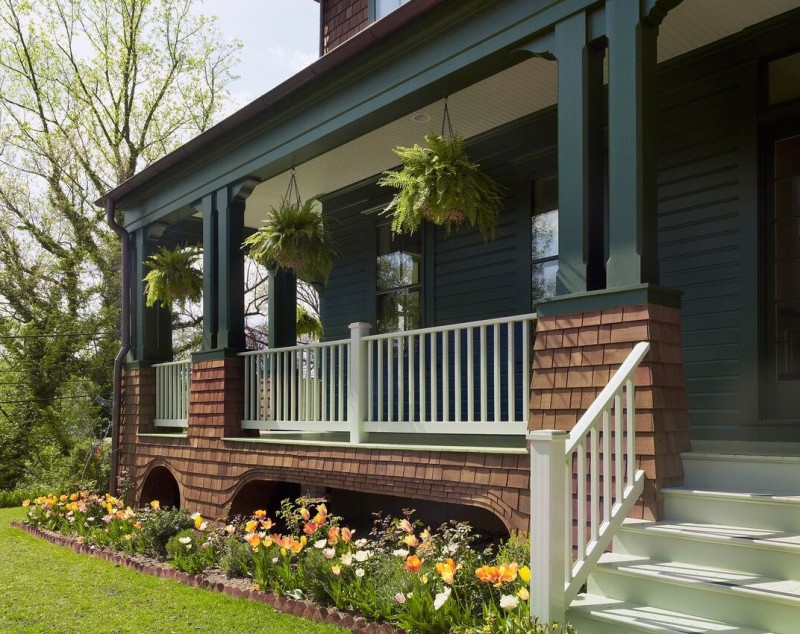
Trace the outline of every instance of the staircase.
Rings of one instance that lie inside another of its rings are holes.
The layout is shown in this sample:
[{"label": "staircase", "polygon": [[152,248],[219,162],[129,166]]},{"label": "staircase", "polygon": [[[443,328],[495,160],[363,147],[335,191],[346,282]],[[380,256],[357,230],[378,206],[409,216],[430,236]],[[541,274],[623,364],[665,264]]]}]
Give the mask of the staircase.
[{"label": "staircase", "polygon": [[566,616],[581,634],[621,634],[642,632],[740,634],[800,634],[800,443],[727,443],[723,446],[694,442],[694,452],[683,455],[686,485],[665,490],[665,519],[658,522],[627,519],[613,541],[613,552],[605,553],[587,582],[588,592],[573,600]]}]

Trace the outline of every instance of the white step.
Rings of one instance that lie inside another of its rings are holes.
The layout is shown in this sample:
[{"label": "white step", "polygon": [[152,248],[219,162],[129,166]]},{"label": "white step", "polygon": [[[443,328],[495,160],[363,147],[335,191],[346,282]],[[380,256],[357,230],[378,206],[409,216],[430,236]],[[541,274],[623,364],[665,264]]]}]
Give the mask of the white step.
[{"label": "white step", "polygon": [[589,585],[590,592],[612,598],[623,597],[630,602],[688,614],[699,615],[706,619],[738,624],[742,626],[774,632],[778,634],[796,634],[800,628],[800,581],[766,577],[752,573],[712,567],[683,562],[658,561],[642,557],[608,553],[601,558],[601,563],[592,574]]},{"label": "white step", "polygon": [[702,565],[713,566],[724,562],[725,567],[740,570],[757,569],[760,574],[776,578],[796,578],[800,573],[800,533],[789,533],[770,529],[752,528],[703,523],[667,521],[655,522],[633,519],[627,519],[615,537],[612,552],[668,561],[684,561]]},{"label": "white step", "polygon": [[580,634],[629,634],[646,633],[669,634],[768,634],[762,629],[755,629],[734,625],[728,622],[709,619],[690,615],[679,612],[646,606],[595,595],[584,594],[577,597],[570,608],[567,618]]},{"label": "white step", "polygon": [[793,494],[800,495],[800,443],[771,443],[729,442],[721,443],[693,441],[693,450],[682,455],[685,486],[692,488],[711,489],[746,492],[770,492],[774,494]]},{"label": "white step", "polygon": [[707,490],[684,486],[663,489],[665,505],[665,517],[674,522],[686,522],[703,523],[711,521],[721,525],[749,527],[779,531],[800,532],[800,495],[777,494]]}]

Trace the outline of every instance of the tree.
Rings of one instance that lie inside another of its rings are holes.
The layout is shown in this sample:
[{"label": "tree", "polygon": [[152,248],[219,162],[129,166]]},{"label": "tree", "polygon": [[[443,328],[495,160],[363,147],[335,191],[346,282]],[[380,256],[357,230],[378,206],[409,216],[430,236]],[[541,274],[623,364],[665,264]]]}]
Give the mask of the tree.
[{"label": "tree", "polygon": [[[91,201],[214,123],[226,103],[240,44],[220,42],[212,20],[192,14],[193,0],[0,0],[0,308],[0,333],[4,367],[16,379],[0,391],[0,416],[7,431],[0,440],[0,489],[15,486],[23,476],[34,445],[48,444],[65,457],[77,440],[105,426],[105,418],[95,395],[111,395],[111,365],[118,346],[119,300],[119,248],[116,237],[105,227],[104,212]],[[81,400],[89,413],[82,428],[66,410]]]}]

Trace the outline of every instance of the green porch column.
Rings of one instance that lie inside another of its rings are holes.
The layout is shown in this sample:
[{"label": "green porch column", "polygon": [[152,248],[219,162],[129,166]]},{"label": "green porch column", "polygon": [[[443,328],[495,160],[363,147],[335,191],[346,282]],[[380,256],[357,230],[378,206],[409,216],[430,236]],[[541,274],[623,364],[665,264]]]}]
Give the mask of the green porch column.
[{"label": "green porch column", "polygon": [[172,361],[172,317],[170,311],[158,305],[151,307],[146,306],[145,284],[144,278],[150,269],[144,264],[148,257],[156,252],[158,245],[157,237],[161,229],[147,226],[134,232],[131,238],[132,244],[133,276],[131,292],[131,306],[133,342],[132,352],[135,361],[147,364]]},{"label": "green porch column", "polygon": [[296,327],[297,295],[296,288],[296,278],[292,272],[279,268],[269,273],[269,293],[268,300],[269,322],[269,348],[292,346],[297,344]]},{"label": "green porch column", "polygon": [[603,255],[604,247],[603,162],[603,79],[602,74],[603,48],[589,44],[590,36],[589,16],[582,11],[556,24],[554,52],[558,61],[558,163],[559,185],[559,266],[557,276],[557,291],[559,295],[581,292],[602,288],[605,282]]},{"label": "green porch column", "polygon": [[258,182],[252,178],[248,180],[225,187],[204,197],[196,206],[203,213],[203,262],[204,274],[203,297],[203,330],[202,351],[216,353],[220,358],[245,349],[244,314],[244,254],[241,246],[244,236],[244,214],[246,200]]},{"label": "green porch column", "polygon": [[658,282],[655,139],[657,36],[657,27],[642,22],[636,4],[627,0],[607,0],[605,7],[608,43],[609,147],[609,254],[607,264],[607,287],[611,288]]}]

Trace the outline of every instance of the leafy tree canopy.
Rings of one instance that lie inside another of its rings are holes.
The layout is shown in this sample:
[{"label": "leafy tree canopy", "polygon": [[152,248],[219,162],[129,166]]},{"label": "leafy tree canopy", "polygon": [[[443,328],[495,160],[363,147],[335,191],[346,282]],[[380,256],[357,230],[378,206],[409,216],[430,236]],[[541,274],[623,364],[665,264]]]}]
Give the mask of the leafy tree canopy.
[{"label": "leafy tree canopy", "polygon": [[105,429],[107,417],[100,395],[110,398],[112,361],[119,344],[119,248],[117,238],[105,227],[104,212],[91,201],[214,123],[226,105],[240,44],[220,41],[212,19],[198,17],[191,11],[197,0],[0,0],[0,338],[0,430],[0,489],[11,488],[29,478],[36,454],[68,457],[76,443]]}]

